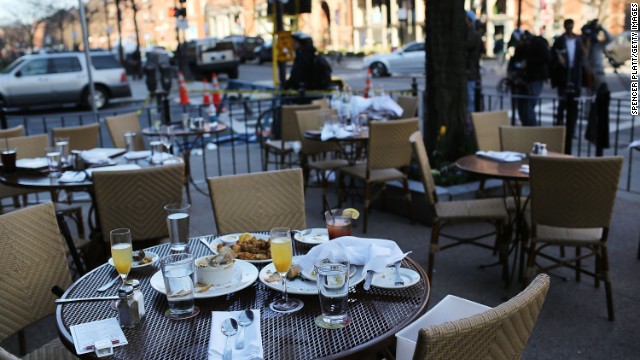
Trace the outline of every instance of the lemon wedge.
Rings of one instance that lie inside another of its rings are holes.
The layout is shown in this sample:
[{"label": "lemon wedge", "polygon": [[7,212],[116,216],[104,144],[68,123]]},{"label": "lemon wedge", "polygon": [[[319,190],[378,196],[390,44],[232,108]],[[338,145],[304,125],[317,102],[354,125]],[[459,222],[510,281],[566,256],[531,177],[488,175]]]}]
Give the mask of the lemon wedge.
[{"label": "lemon wedge", "polygon": [[252,238],[253,236],[249,233],[244,233],[239,236],[239,241],[246,241]]},{"label": "lemon wedge", "polygon": [[348,218],[354,219],[354,220],[359,218],[360,214],[356,209],[352,208],[348,208],[343,210],[342,215],[343,217]]}]

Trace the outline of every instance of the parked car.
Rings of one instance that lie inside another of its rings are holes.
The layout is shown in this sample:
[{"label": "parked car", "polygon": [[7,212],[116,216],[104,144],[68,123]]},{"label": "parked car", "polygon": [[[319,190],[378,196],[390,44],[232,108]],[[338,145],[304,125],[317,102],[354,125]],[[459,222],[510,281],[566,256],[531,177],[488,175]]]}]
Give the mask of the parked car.
[{"label": "parked car", "polygon": [[614,37],[611,43],[607,45],[605,49],[605,53],[610,62],[612,66],[617,67],[622,65],[631,58],[631,31],[626,31]]},{"label": "parked car", "polygon": [[[0,98],[4,101],[5,107],[26,107],[36,105],[75,103],[90,107],[90,93],[85,54],[77,51],[67,53],[50,53],[26,55],[17,59],[0,73]],[[95,104],[98,109],[103,108],[111,98],[130,97],[132,93],[125,71],[118,62],[113,54],[106,52],[92,52],[91,56],[93,81],[95,85]]]},{"label": "parked car", "polygon": [[215,38],[205,38],[190,41],[186,45],[185,57],[191,73],[198,78],[203,78],[210,79],[213,73],[226,73],[230,79],[238,79],[239,57],[235,50],[233,42],[226,40],[222,40]]},{"label": "parked car", "polygon": [[255,56],[258,60],[259,64],[263,64],[265,62],[271,62],[272,60],[272,42],[268,41],[262,44],[254,49]]},{"label": "parked car", "polygon": [[389,76],[396,73],[425,73],[425,59],[426,55],[424,42],[411,42],[402,48],[387,54],[377,54],[368,56],[364,58],[362,67],[365,69],[371,69],[373,77]]},{"label": "parked car", "polygon": [[233,42],[236,52],[240,58],[240,62],[242,63],[256,59],[255,48],[263,44],[264,40],[260,37],[253,37],[238,35],[232,35],[224,38],[224,40],[228,40]]}]

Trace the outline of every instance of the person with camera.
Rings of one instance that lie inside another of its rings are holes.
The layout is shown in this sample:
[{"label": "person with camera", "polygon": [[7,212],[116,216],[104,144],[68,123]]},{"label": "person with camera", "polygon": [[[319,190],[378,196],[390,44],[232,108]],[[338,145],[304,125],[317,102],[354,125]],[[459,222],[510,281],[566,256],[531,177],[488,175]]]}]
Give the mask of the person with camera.
[{"label": "person with camera", "polygon": [[555,125],[565,125],[565,111],[566,113],[565,154],[571,154],[572,142],[574,136],[578,112],[578,104],[576,98],[580,96],[580,90],[582,85],[583,67],[583,63],[586,56],[581,38],[573,32],[574,22],[571,18],[564,21],[565,33],[556,39],[552,47],[551,66],[551,83],[552,87],[557,88],[559,103]]}]

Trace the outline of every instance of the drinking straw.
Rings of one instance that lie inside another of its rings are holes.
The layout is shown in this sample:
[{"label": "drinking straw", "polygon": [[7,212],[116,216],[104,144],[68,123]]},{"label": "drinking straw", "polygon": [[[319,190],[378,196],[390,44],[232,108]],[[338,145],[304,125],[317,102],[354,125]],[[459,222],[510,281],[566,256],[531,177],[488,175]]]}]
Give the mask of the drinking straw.
[{"label": "drinking straw", "polygon": [[325,194],[323,197],[324,204],[325,206],[328,210],[329,215],[331,218],[331,225],[335,225],[335,219],[333,215],[331,206],[330,205],[326,196]]}]

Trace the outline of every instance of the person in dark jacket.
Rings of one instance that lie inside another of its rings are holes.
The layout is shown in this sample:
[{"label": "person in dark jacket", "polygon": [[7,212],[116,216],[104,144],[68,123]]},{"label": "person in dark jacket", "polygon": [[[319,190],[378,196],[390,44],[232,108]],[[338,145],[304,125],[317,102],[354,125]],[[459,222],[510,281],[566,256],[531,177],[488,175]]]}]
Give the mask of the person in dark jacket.
[{"label": "person in dark jacket", "polygon": [[313,89],[312,78],[314,60],[316,51],[310,36],[301,32],[295,32],[292,34],[293,46],[295,53],[295,57],[289,78],[286,81],[284,85],[284,89],[289,89],[296,90],[302,87],[306,89]]},{"label": "person in dark jacket", "polygon": [[[467,64],[466,65],[468,85],[468,111],[469,113],[476,111],[475,104],[476,87],[481,87],[480,62],[480,58],[483,46],[481,37],[476,28],[476,17],[474,12],[469,10],[466,14],[467,35],[465,47]],[[479,111],[482,109],[476,109]]]},{"label": "person in dark jacket", "polygon": [[578,106],[576,98],[580,96],[580,91],[583,73],[584,49],[581,39],[577,35],[573,33],[574,21],[567,18],[564,22],[565,33],[556,39],[552,47],[552,70],[551,79],[552,87],[557,88],[559,99],[558,111],[556,121],[556,125],[565,125],[565,110],[566,112],[566,130],[565,153],[570,154],[575,130],[578,113],[577,110]]}]

